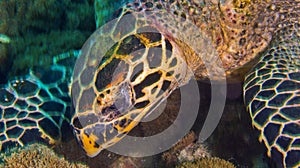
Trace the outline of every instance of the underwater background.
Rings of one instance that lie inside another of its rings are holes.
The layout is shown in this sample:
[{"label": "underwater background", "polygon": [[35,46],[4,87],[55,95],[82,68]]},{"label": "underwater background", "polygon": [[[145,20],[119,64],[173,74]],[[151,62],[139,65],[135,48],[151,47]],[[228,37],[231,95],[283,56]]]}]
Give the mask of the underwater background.
[{"label": "underwater background", "polygon": [[[198,135],[201,129],[209,109],[211,94],[211,87],[209,82],[198,82],[201,98],[198,117],[190,133],[183,139],[167,151],[154,156],[142,158],[133,158],[119,155],[105,150],[93,158],[87,157],[71,134],[67,141],[51,147],[36,143],[25,147],[20,147],[2,150],[0,159],[3,167],[17,167],[29,165],[48,167],[177,167],[195,167],[211,165],[222,167],[273,167],[274,163],[267,157],[265,148],[257,141],[258,133],[251,127],[251,120],[244,105],[242,95],[242,82],[228,83],[228,88],[226,104],[222,118],[213,134],[202,144],[196,143]],[[114,12],[128,1],[91,0],[0,0],[0,33],[2,40],[0,44],[0,84],[5,84],[16,76],[27,75],[31,67],[46,67],[52,64],[53,56],[73,51],[80,50],[86,40],[99,26],[114,18]],[[147,123],[140,123],[129,135],[144,136],[153,135],[164,130],[175,120],[180,104],[180,91],[175,91],[167,100],[167,106],[159,118]]]}]

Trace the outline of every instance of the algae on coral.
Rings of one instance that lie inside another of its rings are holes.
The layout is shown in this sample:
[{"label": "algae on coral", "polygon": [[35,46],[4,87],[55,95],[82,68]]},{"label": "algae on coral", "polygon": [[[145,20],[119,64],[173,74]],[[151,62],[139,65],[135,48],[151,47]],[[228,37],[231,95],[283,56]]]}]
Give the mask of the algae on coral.
[{"label": "algae on coral", "polygon": [[216,157],[211,157],[213,158],[202,158],[194,161],[188,162],[183,162],[177,165],[176,168],[235,168],[235,166],[231,163],[227,161]]},{"label": "algae on coral", "polygon": [[[4,34],[10,37],[12,41],[9,46],[9,50],[4,57],[2,52],[2,57],[8,58],[13,61],[13,65],[0,69],[0,74],[5,74],[11,76],[24,75],[19,72],[27,73],[27,68],[35,66],[46,66],[50,64],[51,57],[68,51],[74,49],[80,49],[83,44],[90,34],[95,30],[94,13],[93,3],[89,0],[74,1],[72,0],[63,0],[59,1],[53,0],[34,0],[30,1],[24,0],[11,0],[7,1],[0,1],[0,34]],[[1,79],[0,83],[6,83],[5,78],[10,78],[6,76]],[[1,61],[0,64],[4,64]]]},{"label": "algae on coral", "polygon": [[53,150],[46,146],[41,144],[33,144],[23,148],[15,148],[10,151],[0,155],[2,159],[2,164],[0,164],[0,167],[15,168],[27,168],[31,167],[38,168],[52,167],[63,168],[87,168],[88,166],[81,163],[71,163],[62,157],[56,154]]}]

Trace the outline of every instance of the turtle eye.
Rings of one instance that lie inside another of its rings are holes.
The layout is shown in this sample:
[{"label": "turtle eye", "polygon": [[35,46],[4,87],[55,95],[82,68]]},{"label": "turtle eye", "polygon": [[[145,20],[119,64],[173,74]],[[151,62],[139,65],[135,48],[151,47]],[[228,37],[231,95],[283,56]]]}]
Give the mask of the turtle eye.
[{"label": "turtle eye", "polygon": [[122,114],[123,114],[129,111],[129,110],[132,106],[132,91],[130,86],[129,83],[125,82],[120,87],[120,88],[116,94],[116,101],[115,99],[114,104],[118,111]]},{"label": "turtle eye", "polygon": [[94,105],[94,108],[97,112],[98,116],[102,119],[106,121],[110,121],[114,119],[123,115],[126,115],[130,109],[133,105],[132,100],[133,95],[131,86],[128,82],[124,82],[119,85],[119,87],[112,87],[106,88],[112,90],[108,93],[107,94],[107,90],[103,90],[97,97],[97,100]]}]

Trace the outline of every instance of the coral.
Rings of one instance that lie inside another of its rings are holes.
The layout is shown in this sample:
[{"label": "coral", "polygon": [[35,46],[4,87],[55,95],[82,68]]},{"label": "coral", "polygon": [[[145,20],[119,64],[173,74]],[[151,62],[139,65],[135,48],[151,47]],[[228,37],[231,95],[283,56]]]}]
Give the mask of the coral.
[{"label": "coral", "polygon": [[175,167],[178,168],[203,168],[235,168],[235,166],[231,163],[227,161],[216,157],[211,157],[213,158],[204,158],[200,159],[190,162],[184,162],[180,163]]},{"label": "coral", "polygon": [[[79,23],[84,23],[84,26],[80,27],[84,31],[95,29],[93,15],[93,5],[84,0],[79,2],[75,3],[71,0],[55,1],[57,0],[35,0],[31,1],[21,0],[10,0],[8,1],[0,1],[0,6],[2,10],[0,12],[0,32],[7,35],[11,37],[22,36],[25,34],[32,33],[38,34],[43,33],[47,33],[53,30],[75,29],[79,29]],[[77,15],[70,18],[69,15]]]},{"label": "coral", "polygon": [[54,146],[54,149],[56,153],[62,154],[65,158],[66,160],[74,162],[81,162],[86,163],[89,167],[94,168],[106,168],[113,164],[120,156],[114,153],[107,150],[105,150],[101,151],[99,155],[98,155],[93,158],[88,157],[82,149],[78,144],[77,140],[74,138],[67,142],[63,142],[60,144]]},{"label": "coral", "polygon": [[180,162],[187,161],[192,161],[198,159],[198,158],[211,157],[211,156],[207,149],[203,144],[199,143],[193,143],[189,145],[179,153],[178,159]]},{"label": "coral", "polygon": [[23,0],[11,0],[7,1],[0,1],[0,34],[4,34],[10,37],[9,51],[5,57],[14,60],[14,65],[1,69],[0,74],[9,74],[6,72],[10,72],[9,76],[23,75],[18,72],[22,72],[26,73],[28,68],[34,66],[42,66],[49,65],[51,58],[54,55],[60,54],[72,49],[80,49],[83,44],[88,37],[95,29],[94,14],[93,1],[89,0],[64,0],[60,1],[52,0],[35,0],[31,1]]},{"label": "coral", "polygon": [[85,165],[80,163],[71,163],[59,156],[51,149],[44,145],[40,144],[33,144],[23,148],[16,148],[12,149],[9,153],[1,154],[1,158],[3,158],[2,162],[3,160],[2,166],[0,163],[0,167],[15,168],[20,168],[33,167],[37,168],[48,167],[60,167],[81,168],[85,168],[89,167]]},{"label": "coral", "polygon": [[178,142],[169,150],[163,153],[162,157],[163,163],[164,164],[168,165],[168,167],[171,167],[179,161],[189,161],[197,159],[204,157],[210,157],[210,153],[208,151],[203,145],[198,143],[194,143],[194,142],[197,138],[194,132],[191,132],[188,134]]},{"label": "coral", "polygon": [[112,164],[107,167],[110,168],[133,168],[148,167],[152,167],[156,161],[154,156],[139,158],[141,157],[134,157],[122,156],[117,159]]}]

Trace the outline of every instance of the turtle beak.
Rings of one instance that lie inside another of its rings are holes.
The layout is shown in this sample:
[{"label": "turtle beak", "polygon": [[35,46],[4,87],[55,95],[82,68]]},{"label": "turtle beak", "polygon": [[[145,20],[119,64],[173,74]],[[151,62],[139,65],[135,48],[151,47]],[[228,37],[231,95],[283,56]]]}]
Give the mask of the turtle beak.
[{"label": "turtle beak", "polygon": [[97,143],[98,139],[97,136],[96,136],[92,134],[88,135],[83,132],[83,133],[78,136],[82,137],[80,139],[82,143],[81,145],[84,150],[85,151],[87,156],[91,157],[95,157],[96,156],[101,152],[103,148]]},{"label": "turtle beak", "polygon": [[[76,117],[73,121],[73,128],[74,134],[77,140],[77,141],[85,152],[89,157],[94,157],[100,153],[103,149],[102,144],[104,143],[104,139],[101,139],[99,138],[103,138],[104,126],[101,127],[98,123],[94,126],[83,129],[79,129],[82,128],[83,128],[80,122],[81,119],[82,121],[86,119],[85,117]],[[95,126],[98,129],[96,133],[92,131]]]},{"label": "turtle beak", "polygon": [[94,157],[99,154],[102,150],[107,148],[113,145],[121,140],[130,130],[134,128],[138,122],[130,120],[125,116],[121,117],[119,117],[114,120],[112,121],[114,122],[104,123],[94,123],[96,124],[86,126],[85,129],[81,129],[81,130],[74,128],[74,132],[79,143],[89,157]]},{"label": "turtle beak", "polygon": [[107,141],[109,141],[112,137],[109,136],[111,135],[106,136],[107,131],[106,130],[106,125],[97,123],[91,126],[89,126],[84,129],[79,130],[79,129],[74,128],[74,133],[78,142],[82,148],[85,152],[87,156],[92,157],[94,157],[98,155],[103,149],[107,148]]},{"label": "turtle beak", "polygon": [[73,117],[72,122],[74,133],[80,145],[84,150],[89,157],[94,157],[99,154],[102,150],[107,148],[111,146],[116,143],[125,136],[127,132],[131,130],[138,123],[131,120],[129,112],[132,106],[131,101],[131,89],[127,86],[128,87],[123,86],[118,92],[111,94],[116,94],[118,98],[111,101],[111,103],[105,104],[101,106],[95,106],[95,109],[98,109],[98,111],[92,110],[88,110],[83,113],[79,113]]}]

